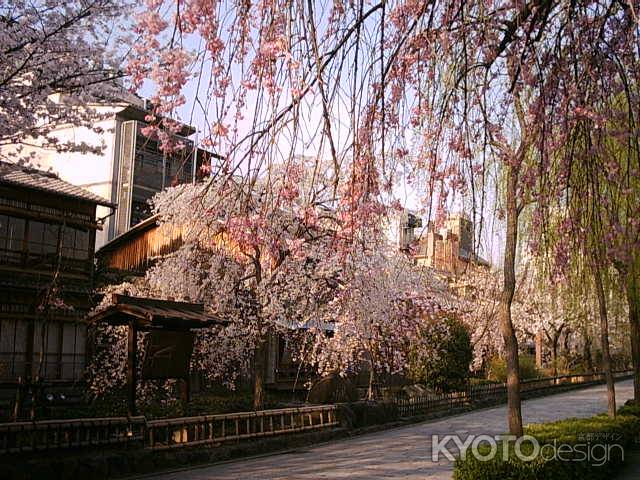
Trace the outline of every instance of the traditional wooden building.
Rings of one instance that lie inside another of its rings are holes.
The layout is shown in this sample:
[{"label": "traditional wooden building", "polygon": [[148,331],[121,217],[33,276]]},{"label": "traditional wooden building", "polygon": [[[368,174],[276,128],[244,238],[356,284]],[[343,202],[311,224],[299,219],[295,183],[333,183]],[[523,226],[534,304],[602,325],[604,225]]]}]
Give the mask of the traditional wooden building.
[{"label": "traditional wooden building", "polygon": [[[170,186],[192,182],[207,176],[208,168],[220,156],[196,146],[195,127],[177,122],[174,140],[184,147],[171,153],[161,151],[158,140],[145,135],[144,130],[148,125],[146,120],[153,110],[152,103],[123,89],[118,93],[120,98],[109,101],[97,100],[86,105],[95,112],[95,120],[89,125],[75,125],[62,122],[53,126],[52,134],[62,143],[69,142],[75,144],[83,142],[90,146],[103,147],[99,152],[85,151],[66,152],[63,156],[53,149],[37,147],[43,142],[41,137],[34,138],[29,146],[22,145],[22,155],[34,154],[40,167],[54,169],[63,180],[79,186],[118,205],[115,215],[110,215],[107,208],[98,206],[98,216],[105,216],[104,227],[96,234],[96,244],[98,248],[152,215],[148,201],[157,193]],[[18,145],[2,144],[0,150],[5,156],[14,153]],[[53,102],[63,102],[66,95],[53,95],[49,100]]]},{"label": "traditional wooden building", "polygon": [[[96,253],[98,283],[102,285],[116,284],[135,277],[144,275],[147,269],[153,265],[161,257],[177,250],[182,244],[182,229],[159,223],[159,214],[145,220],[101,247]],[[303,389],[308,378],[305,372],[299,372],[297,363],[291,358],[285,339],[279,336],[273,335],[269,338],[266,357],[265,382],[267,387],[280,390]]]},{"label": "traditional wooden building", "polygon": [[98,282],[105,285],[117,283],[128,277],[142,276],[157,258],[177,250],[182,244],[182,230],[173,228],[168,225],[159,225],[159,215],[154,215],[138,224],[101,247],[96,253],[96,259],[98,278]]},{"label": "traditional wooden building", "polygon": [[39,378],[50,381],[75,381],[82,378],[86,359],[86,326],[84,318],[93,305],[94,258],[95,235],[102,222],[96,219],[96,207],[100,205],[114,211],[115,205],[93,193],[68,183],[51,173],[5,162],[0,162],[0,379],[5,385],[19,380]]}]

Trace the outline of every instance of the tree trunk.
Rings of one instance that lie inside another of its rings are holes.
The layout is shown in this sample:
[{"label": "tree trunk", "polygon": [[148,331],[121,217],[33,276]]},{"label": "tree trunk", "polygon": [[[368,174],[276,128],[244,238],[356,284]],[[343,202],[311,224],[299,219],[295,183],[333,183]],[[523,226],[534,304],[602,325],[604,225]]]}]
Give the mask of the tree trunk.
[{"label": "tree trunk", "polygon": [[608,416],[615,419],[616,413],[615,387],[612,369],[609,345],[608,324],[606,301],[605,296],[600,268],[594,260],[593,271],[594,277],[599,309],[603,369],[605,374],[607,389]]},{"label": "tree trunk", "polygon": [[593,359],[591,351],[592,340],[586,328],[583,329],[581,334],[583,338],[583,351],[582,356],[586,366],[588,372],[593,372],[594,370],[593,363]]},{"label": "tree trunk", "polygon": [[535,341],[535,353],[536,365],[540,370],[543,366],[543,342],[542,331],[538,330],[536,334]]},{"label": "tree trunk", "polygon": [[640,283],[635,273],[635,269],[633,269],[626,277],[626,290],[629,312],[629,317],[631,344],[632,362],[634,373],[634,402],[640,405]]},{"label": "tree trunk", "polygon": [[137,366],[138,357],[137,340],[137,329],[134,321],[130,321],[128,326],[127,339],[127,393],[128,416],[137,416],[136,397],[137,385],[138,381]]},{"label": "tree trunk", "polygon": [[553,372],[553,376],[556,377],[558,376],[558,355],[559,333],[556,331],[553,338],[552,343],[552,358]]},{"label": "tree trunk", "polygon": [[374,383],[375,375],[373,366],[372,365],[369,374],[369,383],[368,388],[367,399],[372,402],[375,398],[374,389]]},{"label": "tree trunk", "polygon": [[265,395],[264,389],[266,356],[267,350],[265,340],[260,340],[256,348],[254,354],[254,395],[253,402],[254,410],[262,410],[264,405]]},{"label": "tree trunk", "polygon": [[24,382],[23,377],[18,377],[18,385],[16,390],[16,394],[15,401],[12,418],[12,422],[17,422],[20,418],[21,413],[23,404],[24,388]]},{"label": "tree trunk", "polygon": [[514,167],[508,166],[507,171],[506,210],[506,240],[504,256],[504,273],[503,288],[498,307],[501,331],[503,338],[506,352],[507,374],[508,422],[510,434],[515,435],[519,437],[523,435],[521,408],[520,381],[518,350],[518,344],[511,316],[511,306],[515,290],[515,263],[518,228],[518,212],[516,195],[517,179],[517,172]]}]

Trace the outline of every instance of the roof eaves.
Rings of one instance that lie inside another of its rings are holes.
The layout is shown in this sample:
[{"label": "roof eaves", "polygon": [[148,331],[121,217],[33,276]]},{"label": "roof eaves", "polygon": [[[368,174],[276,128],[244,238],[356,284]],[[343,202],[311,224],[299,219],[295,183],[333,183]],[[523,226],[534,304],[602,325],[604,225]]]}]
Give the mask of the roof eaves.
[{"label": "roof eaves", "polygon": [[19,165],[6,162],[0,162],[0,183],[40,191],[42,192],[74,199],[112,208],[116,208],[115,204],[94,193],[60,179],[57,175],[40,170],[28,168]]}]

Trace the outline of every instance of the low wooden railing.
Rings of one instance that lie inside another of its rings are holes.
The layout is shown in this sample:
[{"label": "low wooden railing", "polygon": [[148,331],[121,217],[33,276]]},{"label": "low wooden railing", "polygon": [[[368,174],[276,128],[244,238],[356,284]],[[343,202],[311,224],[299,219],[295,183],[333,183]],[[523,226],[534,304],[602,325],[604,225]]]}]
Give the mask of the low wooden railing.
[{"label": "low wooden railing", "polygon": [[267,410],[262,411],[157,420],[147,422],[147,446],[155,450],[197,445],[221,443],[226,441],[258,438],[333,427],[339,424],[336,405],[322,405],[305,407]]},{"label": "low wooden railing", "polygon": [[212,415],[147,421],[144,417],[119,417],[8,423],[0,424],[0,454],[86,447],[102,445],[124,445],[134,442],[147,448],[156,450],[208,444],[213,444],[330,428],[338,425],[337,405],[320,405],[295,408],[278,409],[217,415]]},{"label": "low wooden railing", "polygon": [[0,424],[0,453],[13,453],[39,451],[68,448],[77,448],[91,446],[117,444],[125,444],[143,439],[145,421],[144,417],[111,417],[107,418],[92,418],[65,420],[51,420],[32,422],[21,422]]},{"label": "low wooden railing", "polygon": [[[332,428],[339,424],[338,405],[320,405],[291,408],[148,421],[143,417],[119,417],[8,423],[0,424],[0,454],[4,454],[110,445],[126,445],[134,443],[138,446],[156,450],[169,449],[250,439]],[[439,412],[486,403],[497,403],[506,399],[506,386],[502,384],[473,385],[466,391],[439,395],[433,394],[395,400],[399,415],[404,417]],[[530,395],[573,385],[588,385],[603,381],[603,374],[585,374],[535,379],[522,382],[523,395]],[[614,374],[618,378],[628,377],[632,373],[627,371]]]},{"label": "low wooden railing", "polygon": [[396,403],[398,408],[398,412],[401,417],[409,417],[421,415],[430,412],[436,412],[446,410],[452,410],[462,406],[468,404],[468,397],[467,392],[453,392],[445,394],[428,394],[396,399]]},{"label": "low wooden railing", "polygon": [[[398,407],[398,412],[401,417],[407,417],[435,413],[445,410],[452,410],[472,406],[476,404],[499,403],[506,400],[507,396],[506,384],[502,383],[494,384],[472,385],[465,391],[442,394],[429,393],[424,395],[414,396],[407,398],[399,397],[395,401]],[[600,373],[592,374],[566,375],[552,377],[544,377],[521,382],[521,392],[525,397],[551,390],[574,385],[588,385],[604,381],[604,374]],[[632,371],[614,372],[614,378],[625,378],[631,375]]]}]

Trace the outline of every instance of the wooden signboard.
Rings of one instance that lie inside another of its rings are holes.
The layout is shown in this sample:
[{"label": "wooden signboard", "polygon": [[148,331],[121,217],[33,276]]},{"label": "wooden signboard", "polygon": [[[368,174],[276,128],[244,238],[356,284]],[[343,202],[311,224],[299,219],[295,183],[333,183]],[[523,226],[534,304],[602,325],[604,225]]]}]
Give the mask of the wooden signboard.
[{"label": "wooden signboard", "polygon": [[145,339],[145,354],[142,369],[142,379],[151,379],[187,378],[189,373],[189,365],[193,347],[194,336],[193,332],[187,331],[179,331],[154,330],[149,332]]}]

